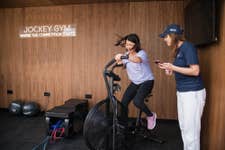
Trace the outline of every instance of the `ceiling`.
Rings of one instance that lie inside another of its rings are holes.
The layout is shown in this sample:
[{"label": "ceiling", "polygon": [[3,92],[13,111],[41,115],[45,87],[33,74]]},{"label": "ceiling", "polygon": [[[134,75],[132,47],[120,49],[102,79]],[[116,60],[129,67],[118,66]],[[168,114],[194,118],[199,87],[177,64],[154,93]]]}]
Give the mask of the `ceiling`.
[{"label": "ceiling", "polygon": [[[158,1],[156,0],[0,0],[0,8],[15,8],[30,7],[45,6],[62,5],[78,4],[93,3],[117,2],[130,2],[147,1]],[[172,0],[167,0],[168,1],[174,1]],[[178,1],[179,0],[174,0],[176,1]],[[163,0],[159,0],[162,1],[164,1]],[[164,0],[165,2],[166,0]]]}]

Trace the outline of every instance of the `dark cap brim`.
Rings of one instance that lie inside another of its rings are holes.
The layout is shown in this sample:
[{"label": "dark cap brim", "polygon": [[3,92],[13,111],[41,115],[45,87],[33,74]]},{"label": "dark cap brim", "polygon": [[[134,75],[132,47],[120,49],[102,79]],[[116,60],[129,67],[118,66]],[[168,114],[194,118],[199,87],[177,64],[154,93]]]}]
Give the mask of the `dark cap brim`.
[{"label": "dark cap brim", "polygon": [[167,35],[164,33],[160,34],[159,35],[160,38],[163,38]]}]

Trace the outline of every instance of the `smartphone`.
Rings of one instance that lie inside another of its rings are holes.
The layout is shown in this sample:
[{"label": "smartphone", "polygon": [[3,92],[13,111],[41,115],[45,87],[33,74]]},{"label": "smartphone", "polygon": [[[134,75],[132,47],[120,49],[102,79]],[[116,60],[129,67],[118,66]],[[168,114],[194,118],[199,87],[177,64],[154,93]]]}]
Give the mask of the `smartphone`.
[{"label": "smartphone", "polygon": [[153,61],[157,64],[161,63],[161,61],[159,60],[155,60]]}]

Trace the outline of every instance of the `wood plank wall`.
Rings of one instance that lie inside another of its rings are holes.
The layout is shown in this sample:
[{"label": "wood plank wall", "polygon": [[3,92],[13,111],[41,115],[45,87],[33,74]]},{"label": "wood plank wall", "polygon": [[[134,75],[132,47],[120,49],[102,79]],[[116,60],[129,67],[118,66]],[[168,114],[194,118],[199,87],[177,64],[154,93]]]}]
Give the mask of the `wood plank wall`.
[{"label": "wood plank wall", "polygon": [[[150,1],[148,2],[136,2],[85,4],[63,6],[47,7],[35,7],[11,9],[0,9],[0,87],[0,107],[6,108],[12,100],[19,99],[27,101],[34,100],[41,104],[43,110],[45,110],[61,104],[70,97],[79,98],[84,98],[85,93],[92,94],[93,98],[89,101],[91,107],[96,103],[106,97],[106,92],[102,76],[103,67],[116,53],[123,52],[123,50],[113,45],[117,39],[116,34],[125,35],[129,33],[137,33],[140,37],[142,43],[142,47],[148,52],[155,78],[155,86],[153,92],[153,97],[148,105],[152,110],[158,113],[159,118],[173,119],[177,118],[175,87],[174,79],[171,77],[166,77],[163,72],[158,69],[152,61],[157,58],[165,61],[169,61],[169,50],[158,36],[167,24],[176,23],[183,25],[183,1]],[[45,25],[48,24],[76,24],[77,36],[72,38],[70,37],[41,38],[21,39],[18,35],[21,27],[32,25]],[[122,90],[118,95],[119,99],[129,82],[124,70],[118,68],[117,72],[122,78],[121,84]],[[44,97],[44,91],[50,91],[51,97]],[[134,116],[136,109],[131,105],[131,116]],[[13,90],[13,94],[7,94],[7,90]]]},{"label": "wood plank wall", "polygon": [[224,143],[225,135],[225,116],[224,118],[225,110],[225,95],[224,91],[225,87],[225,67],[224,69],[225,63],[225,0],[219,0],[218,3],[218,10],[217,8],[219,27],[219,41],[216,43],[199,49],[201,68],[202,73],[204,80],[207,92],[207,98],[204,112],[202,122],[202,149],[207,150],[221,150],[225,149],[225,141]]},{"label": "wood plank wall", "polygon": [[[221,150],[225,149],[225,141],[224,143],[225,135],[225,120],[224,116],[225,112],[225,95],[224,91],[225,87],[225,77],[224,79],[225,74],[224,70],[225,62],[225,17],[225,0],[217,0],[217,9],[216,11],[218,19],[219,37],[218,36],[219,42],[199,48],[200,66],[205,85],[207,93],[207,97],[202,120],[201,143],[202,150]],[[190,0],[184,0],[184,8],[188,4]]]}]

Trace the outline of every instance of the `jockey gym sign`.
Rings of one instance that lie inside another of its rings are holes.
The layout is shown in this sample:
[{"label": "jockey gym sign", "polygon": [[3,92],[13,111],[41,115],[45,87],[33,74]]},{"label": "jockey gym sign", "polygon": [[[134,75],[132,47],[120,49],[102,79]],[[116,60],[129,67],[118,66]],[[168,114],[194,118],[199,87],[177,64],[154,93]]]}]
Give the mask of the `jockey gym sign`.
[{"label": "jockey gym sign", "polygon": [[20,31],[19,36],[22,38],[30,38],[47,37],[72,37],[76,36],[76,29],[74,25],[69,25],[63,24],[65,25],[45,25],[37,26],[39,25],[31,26],[25,26],[25,28],[21,30]]}]

